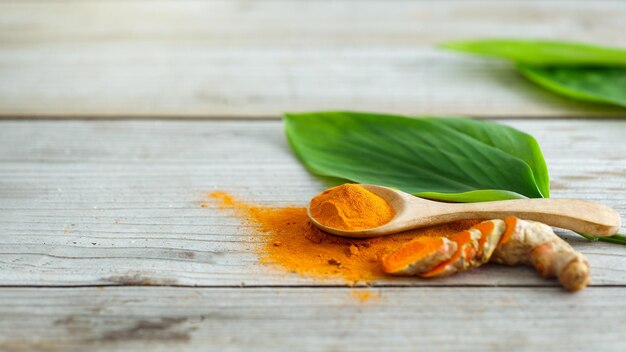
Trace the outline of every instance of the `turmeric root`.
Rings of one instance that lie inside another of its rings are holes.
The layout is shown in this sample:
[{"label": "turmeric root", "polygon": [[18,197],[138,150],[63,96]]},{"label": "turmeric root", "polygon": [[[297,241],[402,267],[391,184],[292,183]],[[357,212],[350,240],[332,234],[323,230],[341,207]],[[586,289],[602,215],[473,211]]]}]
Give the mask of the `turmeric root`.
[{"label": "turmeric root", "polygon": [[406,275],[415,275],[432,270],[437,265],[442,262],[450,259],[456,251],[457,247],[456,243],[444,237],[422,237],[415,241],[411,241],[394,252],[395,255],[387,256],[383,262],[383,267],[385,272],[394,272]]},{"label": "turmeric root", "polygon": [[447,238],[421,237],[407,243],[383,258],[383,268],[386,273],[401,275],[416,275],[427,278],[447,276],[476,267],[488,262],[494,262],[509,265],[518,265],[522,264],[534,266],[540,275],[547,278],[556,276],[566,290],[577,291],[586,287],[590,279],[588,260],[580,253],[575,251],[570,245],[555,234],[549,226],[538,222],[523,220],[513,217],[508,217],[503,220],[491,220],[480,223],[468,230],[457,233]]}]

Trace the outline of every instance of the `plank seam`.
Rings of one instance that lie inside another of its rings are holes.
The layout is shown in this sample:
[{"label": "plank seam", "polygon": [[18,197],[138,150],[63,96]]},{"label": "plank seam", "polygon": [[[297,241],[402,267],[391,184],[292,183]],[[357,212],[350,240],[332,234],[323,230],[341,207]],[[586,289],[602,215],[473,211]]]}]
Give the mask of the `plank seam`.
[{"label": "plank seam", "polygon": [[[269,116],[265,115],[255,116],[250,115],[240,116],[236,115],[232,116],[181,116],[169,115],[161,116],[157,115],[143,116],[89,116],[85,115],[69,116],[45,115],[29,115],[25,116],[5,115],[0,115],[0,121],[16,122],[29,121],[110,121],[114,122],[129,121],[279,121],[283,118],[279,116]],[[596,117],[592,116],[587,117],[583,116],[567,115],[542,115],[524,116],[520,115],[500,116],[479,116],[468,114],[455,114],[455,116],[465,116],[482,120],[531,120],[536,121],[563,120],[617,121],[626,119],[626,113],[622,114],[600,116]],[[406,114],[406,116],[421,116],[419,115]]]},{"label": "plank seam", "polygon": [[[147,285],[137,284],[86,284],[82,285],[0,285],[0,289],[27,288],[40,288],[44,289],[49,288],[69,289],[84,288],[123,287],[147,287],[188,288],[211,289],[222,289],[226,288],[239,289],[274,289],[278,288],[295,289],[360,289],[367,288],[371,289],[384,288],[413,288],[417,289],[422,288],[490,288],[494,289],[501,288],[561,288],[561,286],[556,284],[540,284],[536,285],[512,284],[495,285],[483,284],[462,284],[440,285],[433,284],[415,285],[387,284],[346,286],[348,285],[208,285],[154,284]],[[589,285],[588,288],[625,288],[626,284],[599,284],[597,285]]]}]

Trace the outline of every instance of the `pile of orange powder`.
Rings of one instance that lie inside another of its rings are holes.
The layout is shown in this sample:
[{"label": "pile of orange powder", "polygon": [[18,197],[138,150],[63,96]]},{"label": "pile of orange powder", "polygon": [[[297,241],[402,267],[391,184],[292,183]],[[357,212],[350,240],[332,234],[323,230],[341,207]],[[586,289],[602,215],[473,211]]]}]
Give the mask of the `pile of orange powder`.
[{"label": "pile of orange powder", "polygon": [[[478,222],[473,220],[462,221],[375,238],[363,239],[343,238],[328,234],[318,229],[308,220],[306,207],[290,207],[278,208],[259,206],[241,201],[224,192],[213,192],[209,196],[217,202],[220,208],[231,211],[245,221],[257,225],[258,232],[254,234],[261,244],[256,248],[260,261],[277,265],[289,271],[303,275],[321,278],[343,278],[349,283],[354,284],[388,276],[383,271],[381,263],[382,257],[406,242],[418,236],[447,236],[466,229]],[[385,200],[358,185],[352,184],[345,184],[323,192],[311,201],[311,212],[315,219],[331,227],[352,230],[375,227],[379,226],[391,220],[395,214],[393,210]]]}]

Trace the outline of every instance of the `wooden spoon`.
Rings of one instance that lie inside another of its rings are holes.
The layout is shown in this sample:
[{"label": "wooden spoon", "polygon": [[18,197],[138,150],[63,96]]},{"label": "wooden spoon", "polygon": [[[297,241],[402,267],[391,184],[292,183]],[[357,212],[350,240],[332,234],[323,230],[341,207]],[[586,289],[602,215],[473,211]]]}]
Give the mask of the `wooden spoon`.
[{"label": "wooden spoon", "polygon": [[315,226],[329,233],[344,237],[365,238],[391,234],[422,227],[469,219],[488,219],[503,218],[507,216],[514,216],[524,219],[537,221],[581,233],[599,236],[610,236],[614,234],[620,229],[621,221],[619,214],[614,210],[606,206],[593,202],[575,199],[526,199],[471,203],[443,203],[419,198],[404,192],[381,186],[362,184],[361,186],[383,198],[395,209],[396,215],[390,222],[375,228],[359,230],[343,230],[325,226],[312,217],[309,208],[308,216]]}]

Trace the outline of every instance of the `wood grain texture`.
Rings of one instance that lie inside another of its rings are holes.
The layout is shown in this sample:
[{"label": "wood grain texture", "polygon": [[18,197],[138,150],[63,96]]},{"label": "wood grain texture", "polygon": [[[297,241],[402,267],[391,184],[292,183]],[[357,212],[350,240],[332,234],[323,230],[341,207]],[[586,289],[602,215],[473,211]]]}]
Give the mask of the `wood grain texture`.
[{"label": "wood grain texture", "polygon": [[[255,229],[215,207],[201,208],[201,203],[208,201],[206,193],[220,188],[252,202],[274,206],[303,205],[327,185],[306,172],[289,150],[279,121],[1,121],[0,127],[0,285],[122,285],[131,284],[229,286],[250,285],[338,285],[343,281],[319,282],[258,263],[254,250],[257,241],[250,235]],[[547,121],[510,120],[504,122],[535,135],[542,146],[550,169],[554,197],[571,197],[597,201],[613,207],[624,217],[626,210],[626,146],[622,139],[626,131],[626,121],[551,120]],[[539,279],[531,269],[502,267],[494,265],[443,280],[423,281],[398,279],[379,281],[375,285],[398,285],[557,286],[556,282]],[[622,246],[589,242],[561,231],[575,248],[590,257],[594,285],[626,285],[626,257]]]},{"label": "wood grain texture", "polygon": [[616,108],[573,102],[539,89],[519,76],[508,63],[483,59],[435,49],[435,45],[446,40],[486,37],[524,37],[578,40],[626,47],[626,3],[619,1],[381,1],[209,1],[205,2],[151,1],[25,1],[0,3],[0,116],[113,116],[154,117],[275,116],[284,111],[347,109],[423,114],[466,114],[484,116],[624,116],[624,111]]},{"label": "wood grain texture", "polygon": [[[274,351],[278,350],[307,351],[457,351],[461,350],[490,351],[536,351],[548,348],[552,351],[622,351],[626,308],[625,300],[615,299],[626,294],[626,288],[592,288],[577,294],[568,294],[554,288],[484,288],[392,288],[359,290],[373,295],[362,303],[351,289],[277,288],[272,289],[123,288],[30,289],[26,288],[0,289],[0,349],[7,351],[115,350],[186,351]],[[595,326],[594,323],[611,325],[605,327]]]}]

